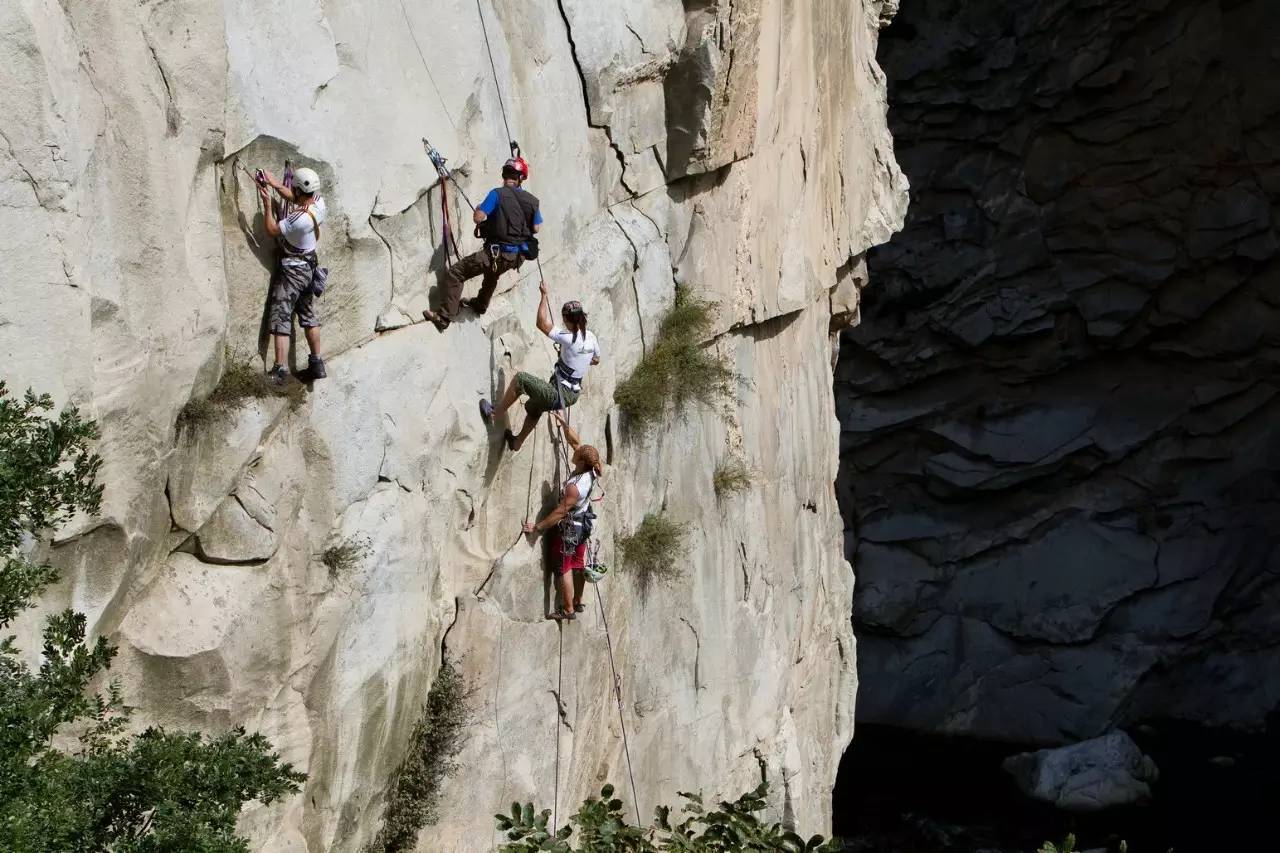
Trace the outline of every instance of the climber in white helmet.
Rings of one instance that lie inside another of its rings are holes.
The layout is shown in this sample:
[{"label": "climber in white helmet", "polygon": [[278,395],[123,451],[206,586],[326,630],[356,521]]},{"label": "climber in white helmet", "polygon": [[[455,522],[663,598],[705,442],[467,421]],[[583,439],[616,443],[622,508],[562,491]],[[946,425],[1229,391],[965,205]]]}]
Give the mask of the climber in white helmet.
[{"label": "climber in white helmet", "polygon": [[[537,258],[537,234],[542,224],[539,199],[522,187],[529,175],[529,167],[523,157],[513,157],[504,164],[502,171],[502,185],[490,191],[474,211],[473,220],[485,242],[483,248],[460,260],[448,269],[441,283],[441,305],[439,311],[425,310],[422,315],[442,332],[457,318],[461,307],[467,307],[480,316],[486,312],[500,276],[509,270],[519,270],[524,260]],[[479,275],[484,276],[479,292],[473,299],[462,299],[464,281]]]},{"label": "climber in white helmet", "polygon": [[[312,297],[323,290],[323,278],[328,272],[319,266],[316,251],[326,210],[325,201],[319,194],[320,180],[315,170],[303,167],[294,172],[292,187],[287,187],[264,170],[258,173],[258,186],[266,231],[277,240],[281,251],[280,264],[273,277],[269,303],[269,330],[274,342],[274,365],[268,372],[269,381],[279,386],[288,380],[288,348],[293,329],[293,314],[297,315],[310,349],[308,368],[299,376],[306,381],[324,378],[327,374],[322,357],[319,332],[320,324]],[[270,198],[272,188],[285,203],[278,220]]]}]

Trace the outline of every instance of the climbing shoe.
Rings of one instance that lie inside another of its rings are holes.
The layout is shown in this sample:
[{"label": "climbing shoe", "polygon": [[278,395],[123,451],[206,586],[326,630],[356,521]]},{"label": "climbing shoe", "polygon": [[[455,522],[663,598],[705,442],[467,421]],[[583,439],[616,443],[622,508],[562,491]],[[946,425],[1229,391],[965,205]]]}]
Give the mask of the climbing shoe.
[{"label": "climbing shoe", "polygon": [[306,376],[309,381],[319,379],[327,378],[327,373],[323,359],[312,354],[309,358]]},{"label": "climbing shoe", "polygon": [[483,316],[485,313],[485,309],[478,308],[474,299],[469,298],[465,298],[460,301],[461,305],[474,313],[478,316]]},{"label": "climbing shoe", "polygon": [[439,332],[443,333],[449,326],[451,322],[449,319],[427,309],[422,312],[424,319],[430,322],[436,327]]},{"label": "climbing shoe", "polygon": [[483,421],[488,425],[492,425],[494,409],[493,405],[488,400],[482,399],[479,402],[480,413]]},{"label": "climbing shoe", "polygon": [[266,374],[268,381],[274,386],[278,387],[282,386],[288,381],[289,373],[286,367],[280,364],[275,364]]},{"label": "climbing shoe", "polygon": [[581,613],[585,611],[585,606],[580,603],[574,603],[574,613]]},{"label": "climbing shoe", "polygon": [[504,437],[507,448],[513,452],[517,452],[518,449],[515,445],[515,434],[509,430],[505,430],[504,433]]},{"label": "climbing shoe", "polygon": [[564,609],[560,608],[548,615],[548,619],[556,621],[574,621],[576,618],[575,613],[571,611],[565,611]]}]

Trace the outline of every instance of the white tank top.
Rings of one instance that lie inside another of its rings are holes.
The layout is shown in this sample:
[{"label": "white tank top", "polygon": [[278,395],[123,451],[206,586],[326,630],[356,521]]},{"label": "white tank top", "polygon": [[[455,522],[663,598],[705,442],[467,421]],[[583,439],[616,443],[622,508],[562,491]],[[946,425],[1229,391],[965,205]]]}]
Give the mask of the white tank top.
[{"label": "white tank top", "polygon": [[566,483],[566,491],[570,484],[576,484],[579,492],[578,500],[571,511],[571,515],[578,515],[584,512],[589,505],[591,492],[594,485],[595,475],[590,470],[569,479]]}]

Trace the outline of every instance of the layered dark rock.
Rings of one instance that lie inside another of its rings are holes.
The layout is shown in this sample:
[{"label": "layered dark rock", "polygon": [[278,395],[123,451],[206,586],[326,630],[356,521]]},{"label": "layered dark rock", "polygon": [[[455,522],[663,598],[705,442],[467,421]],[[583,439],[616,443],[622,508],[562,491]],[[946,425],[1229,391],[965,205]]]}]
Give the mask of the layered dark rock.
[{"label": "layered dark rock", "polygon": [[858,585],[854,603],[861,672],[858,717],[869,722],[1016,740],[1059,742],[1091,737],[1118,723],[1158,716],[1249,727],[1261,724],[1280,704],[1280,246],[1275,222],[1280,192],[1280,28],[1268,1],[912,0],[880,43],[898,157],[914,188],[908,225],[890,244],[872,252],[860,326],[844,333],[836,395],[843,429],[839,488]]}]

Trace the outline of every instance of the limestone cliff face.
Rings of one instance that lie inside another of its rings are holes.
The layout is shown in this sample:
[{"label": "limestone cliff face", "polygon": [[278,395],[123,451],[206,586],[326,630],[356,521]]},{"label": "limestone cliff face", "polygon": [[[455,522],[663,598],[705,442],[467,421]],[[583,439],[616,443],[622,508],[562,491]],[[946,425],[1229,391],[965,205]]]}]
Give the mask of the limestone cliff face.
[{"label": "limestone cliff face", "polygon": [[891,125],[912,188],[912,212],[905,230],[870,259],[872,287],[860,327],[846,335],[837,381],[843,431],[841,494],[859,579],[854,618],[860,641],[859,719],[988,737],[1057,741],[1090,737],[1117,723],[1156,715],[1253,727],[1280,704],[1280,443],[1277,365],[1280,359],[1280,253],[1275,214],[1280,188],[1280,91],[1263,83],[1278,71],[1274,7],[1265,2],[928,2],[905,3],[880,52],[890,85]]},{"label": "limestone cliff face", "polygon": [[[0,346],[6,379],[82,406],[103,424],[103,515],[62,532],[52,552],[65,577],[47,605],[73,604],[122,647],[115,669],[141,721],[215,729],[239,723],[264,732],[311,777],[302,796],[245,817],[258,850],[356,850],[377,831],[386,787],[446,646],[472,685],[473,720],[459,770],[445,786],[442,823],[424,833],[419,849],[474,851],[494,841],[490,814],[514,798],[553,798],[558,630],[548,623],[539,549],[516,535],[527,510],[542,508],[558,474],[546,431],[514,458],[481,427],[475,405],[520,369],[547,373],[554,353],[535,331],[536,271],[506,278],[490,313],[439,334],[418,318],[440,267],[440,196],[421,138],[446,151],[472,199],[489,188],[506,152],[506,136],[474,6],[471,2],[284,2],[10,2],[0,14],[0,224],[5,282],[0,291]],[[885,126],[883,82],[874,54],[888,2],[502,0],[484,5],[503,98],[544,205],[543,262],[555,299],[582,298],[607,353],[573,415],[586,440],[608,451],[601,533],[610,563],[615,539],[660,507],[693,527],[682,579],[642,597],[623,570],[605,586],[643,810],[699,784],[739,790],[768,774],[779,815],[810,831],[825,829],[837,759],[851,734],[855,658],[849,618],[852,584],[833,487],[837,458],[829,331],[855,314],[861,253],[900,225],[906,197]],[[333,275],[321,306],[330,376],[299,399],[246,400],[197,425],[174,428],[183,405],[212,391],[230,362],[257,361],[270,255],[244,167],[278,168],[286,156],[320,171],[330,214],[321,252]],[[712,346],[745,377],[728,411],[698,411],[645,438],[627,438],[611,405],[614,384],[637,363],[679,281],[721,304]],[[591,611],[565,631],[560,803],[571,803],[625,772],[599,615]],[[757,471],[749,493],[717,502],[710,475],[730,455]],[[363,535],[371,553],[337,578],[319,560],[327,546]]]}]

